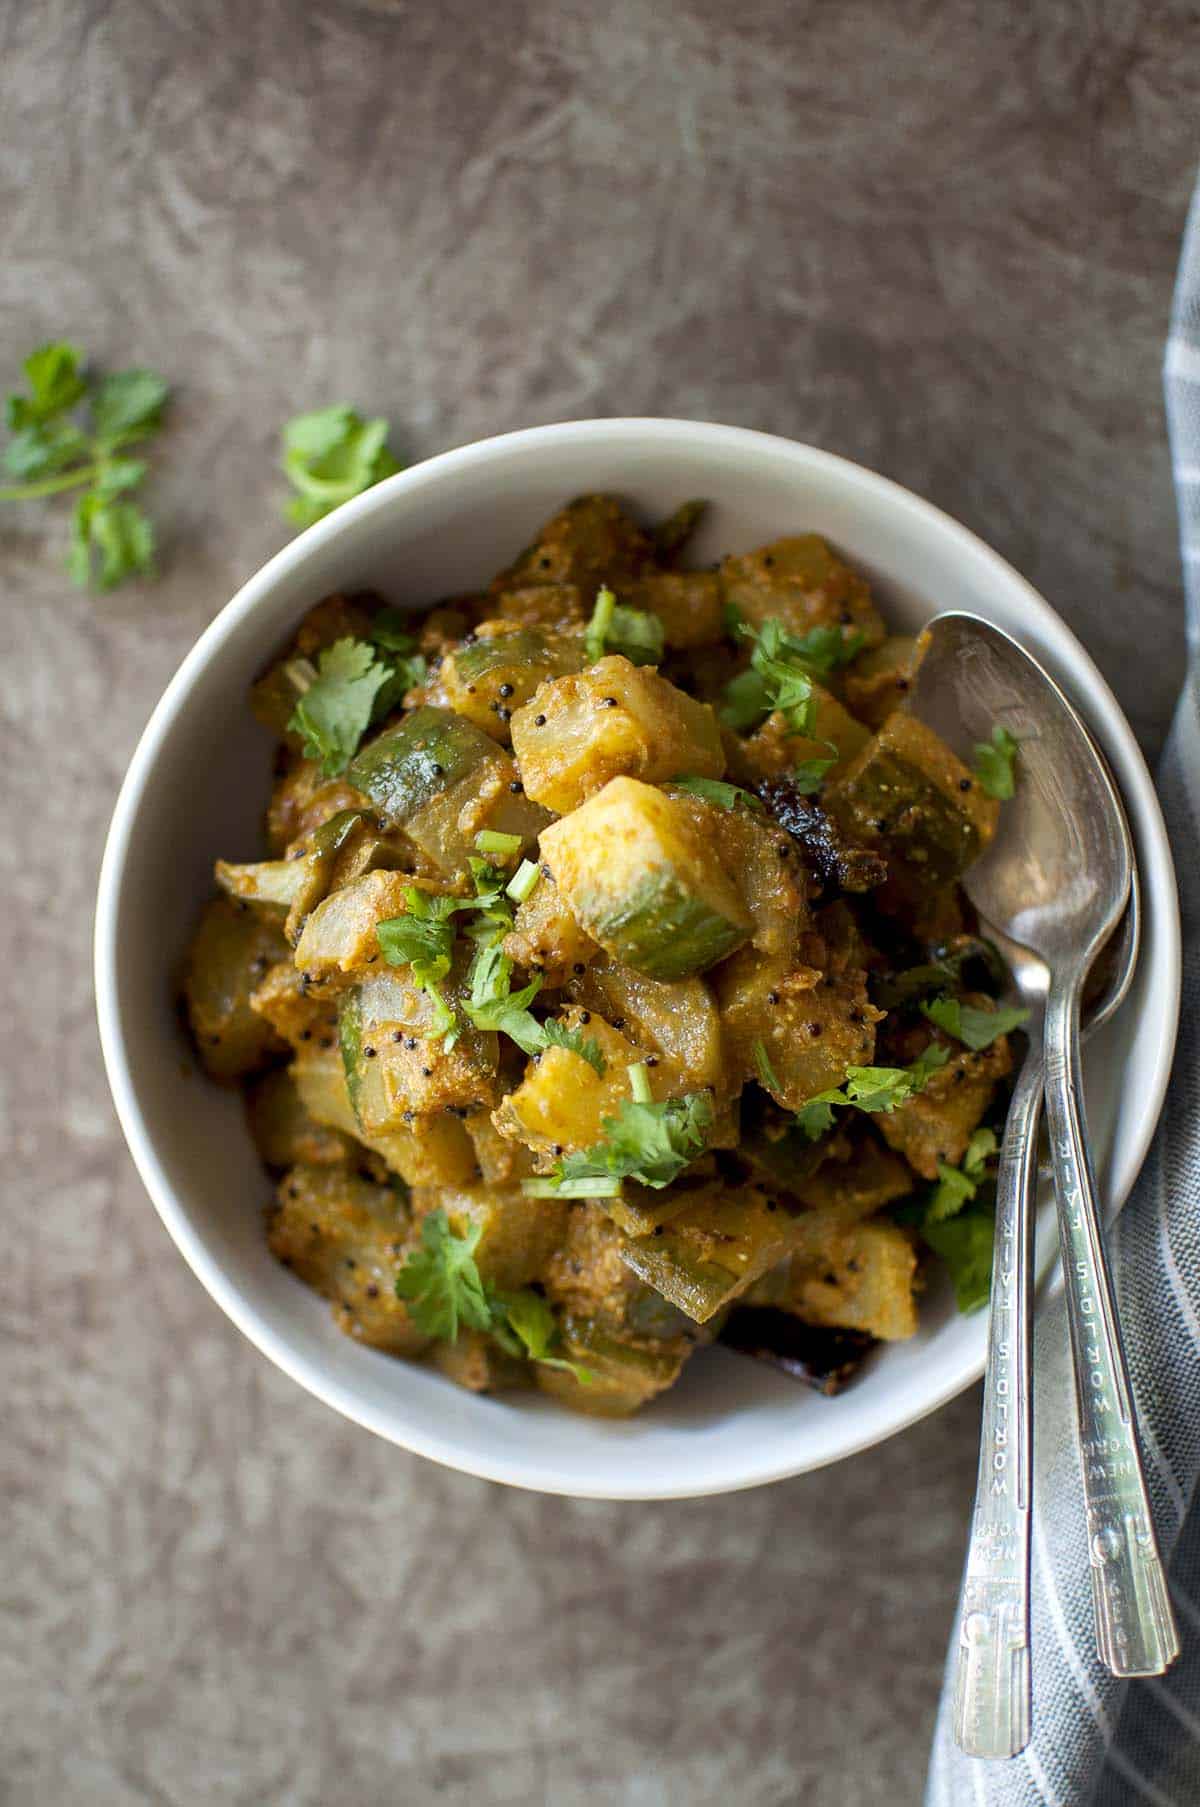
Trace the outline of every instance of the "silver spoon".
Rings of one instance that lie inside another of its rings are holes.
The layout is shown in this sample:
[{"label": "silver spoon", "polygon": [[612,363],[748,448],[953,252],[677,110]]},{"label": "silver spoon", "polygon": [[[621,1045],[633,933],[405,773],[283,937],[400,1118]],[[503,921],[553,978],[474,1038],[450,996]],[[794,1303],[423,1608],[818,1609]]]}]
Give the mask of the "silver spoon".
[{"label": "silver spoon", "polygon": [[[1014,1757],[1029,1742],[1031,1713],[1029,1576],[1032,1434],[1030,1343],[1034,1282],[1038,1134],[1043,1092],[1042,1040],[1050,974],[1042,961],[981,918],[980,931],[1000,949],[1013,977],[1010,1000],[1028,1008],[1026,1051],[1014,1084],[997,1171],[994,1274],[981,1430],[980,1463],[960,1611],[955,1698],[955,1739],[968,1754],[988,1758]],[[1085,1041],[1116,1013],[1128,990],[1136,967],[1141,928],[1135,891],[1114,938],[1102,991],[1088,1007],[1082,1035]]]},{"label": "silver spoon", "polygon": [[1040,956],[1045,978],[1021,960],[1022,993],[1031,1008],[1031,1056],[1017,1079],[998,1179],[997,1235],[979,1492],[964,1594],[958,1728],[964,1746],[982,1755],[1010,1756],[1029,1739],[1028,1583],[1030,1438],[1029,1336],[1034,1135],[1043,1076],[1036,1049],[1042,1029],[1047,1100],[1084,1461],[1083,1475],[1100,1654],[1115,1674],[1160,1673],[1179,1652],[1139,1458],[1133,1409],[1103,1252],[1078,1090],[1079,998],[1092,960],[1126,907],[1132,884],[1132,853],[1122,808],[1085,728],[1047,675],[1005,635],[973,616],[941,616],[928,633],[912,699],[913,710],[963,752],[1001,722],[1021,739],[1020,782],[992,849],[967,873],[965,888],[982,915],[1011,940]]}]

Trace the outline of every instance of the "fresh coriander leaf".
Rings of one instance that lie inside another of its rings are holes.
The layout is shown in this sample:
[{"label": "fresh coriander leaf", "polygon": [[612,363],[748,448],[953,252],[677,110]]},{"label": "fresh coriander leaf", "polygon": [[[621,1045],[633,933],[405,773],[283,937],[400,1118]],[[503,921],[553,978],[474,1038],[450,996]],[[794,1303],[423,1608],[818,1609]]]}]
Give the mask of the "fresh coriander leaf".
[{"label": "fresh coriander leaf", "polygon": [[427,673],[427,662],[421,654],[408,657],[391,656],[387,663],[388,677],[376,695],[372,708],[371,725],[379,723],[401,705],[407,692],[424,683]]},{"label": "fresh coriander leaf", "polygon": [[282,431],[282,468],[298,493],[288,504],[285,512],[298,526],[307,526],[401,468],[387,447],[388,423],[383,417],[365,420],[347,404],[336,405],[292,418]]},{"label": "fresh coriander leaf", "polygon": [[593,1038],[585,1036],[581,1027],[568,1028],[554,1019],[548,1019],[541,1026],[544,1047],[561,1047],[577,1054],[591,1065],[599,1076],[603,1077],[607,1070],[607,1062],[598,1042]]},{"label": "fresh coriander leaf", "polygon": [[152,523],[132,502],[108,501],[94,489],[80,498],[74,511],[68,570],[74,582],[86,588],[95,576],[100,588],[106,590],[113,588],[127,577],[152,569],[155,544]]},{"label": "fresh coriander leaf", "polygon": [[963,1159],[963,1169],[973,1178],[980,1179],[984,1176],[988,1160],[998,1152],[998,1140],[995,1132],[991,1127],[983,1126],[973,1132]]},{"label": "fresh coriander leaf", "polygon": [[1001,1036],[1023,1025],[1029,1019],[1030,1011],[1022,1007],[998,1005],[992,1009],[979,1008],[949,997],[943,997],[920,1004],[921,1011],[929,1020],[973,1051],[984,1050]]},{"label": "fresh coriander leaf", "polygon": [[990,742],[975,744],[975,774],[981,787],[989,797],[999,800],[1009,800],[1015,795],[1015,765],[1019,744],[1015,737],[1003,726],[998,725],[993,728]]},{"label": "fresh coriander leaf", "polygon": [[375,661],[374,649],[365,642],[347,636],[320,652],[316,678],[300,697],[288,727],[303,736],[305,756],[319,761],[323,775],[330,779],[346,769],[371,721],[376,697],[390,677],[389,666]]},{"label": "fresh coriander leaf", "polygon": [[816,626],[801,637],[793,637],[797,657],[803,660],[813,672],[826,675],[851,662],[864,646],[864,635],[857,629],[845,634],[839,626]]},{"label": "fresh coriander leaf", "polygon": [[958,1214],[975,1195],[979,1185],[964,1170],[953,1167],[939,1161],[937,1165],[937,1183],[930,1196],[924,1214],[924,1223],[935,1223],[947,1220]]},{"label": "fresh coriander leaf", "polygon": [[100,379],[91,400],[91,417],[93,434],[101,451],[114,449],[150,435],[161,427],[163,410],[168,397],[168,387],[163,378],[151,370],[137,368],[113,373]]},{"label": "fresh coriander leaf", "polygon": [[601,1120],[606,1139],[587,1151],[569,1154],[559,1163],[555,1179],[571,1184],[605,1179],[618,1181],[629,1178],[656,1189],[669,1185],[705,1146],[705,1133],[713,1121],[712,1104],[706,1093],[694,1093],[660,1103],[645,1103],[632,1099],[622,1100],[616,1116]]},{"label": "fresh coriander leaf", "polygon": [[[23,365],[31,394],[8,396],[5,416],[13,435],[4,451],[4,468],[20,482],[0,490],[0,501],[34,499],[83,488],[72,515],[68,571],[81,587],[96,581],[103,590],[153,568],[155,540],[151,522],[132,502],[120,499],[138,486],[147,472],[143,461],[114,456],[118,448],[158,428],[168,386],[156,373],[140,370],[122,372],[94,381],[84,375],[82,353],[72,345],[57,342],[37,349]],[[91,401],[89,432],[67,416],[87,396]]]},{"label": "fresh coriander leaf", "polygon": [[994,1131],[986,1126],[976,1130],[970,1139],[960,1168],[956,1168],[941,1162],[937,1163],[938,1182],[930,1196],[924,1215],[924,1222],[942,1222],[956,1215],[973,1198],[986,1177],[988,1160],[997,1152],[997,1139]]},{"label": "fresh coriander leaf", "polygon": [[76,406],[86,392],[86,382],[83,374],[84,354],[79,348],[67,342],[51,342],[38,348],[26,358],[22,367],[30,389],[29,397],[11,393],[6,399],[5,422],[13,432],[44,423]]},{"label": "fresh coriander leaf", "polygon": [[781,1090],[780,1083],[772,1065],[763,1041],[757,1038],[753,1044],[753,1056],[759,1083],[767,1090],[777,1093]]},{"label": "fresh coriander leaf", "polygon": [[368,630],[369,637],[377,645],[390,652],[402,655],[410,655],[418,650],[419,641],[411,630],[413,617],[398,608],[387,606],[373,614]]},{"label": "fresh coriander leaf", "polygon": [[585,631],[585,650],[589,662],[594,663],[608,652],[625,655],[634,665],[657,664],[661,661],[665,646],[665,632],[661,620],[650,612],[618,604],[612,590],[604,585],[599,591],[592,615]]},{"label": "fresh coriander leaf", "polygon": [[550,1307],[542,1296],[529,1287],[515,1292],[494,1294],[491,1301],[494,1319],[493,1332],[512,1353],[520,1354],[540,1364],[569,1372],[584,1386],[595,1381],[595,1374],[583,1365],[554,1354],[560,1342],[557,1322]]},{"label": "fresh coriander leaf", "polygon": [[890,1113],[924,1088],[932,1074],[946,1064],[950,1053],[944,1048],[932,1043],[908,1068],[848,1066],[844,1085],[821,1093],[805,1103],[796,1114],[797,1124],[812,1141],[833,1127],[833,1107],[853,1107],[868,1113]]},{"label": "fresh coriander leaf", "polygon": [[435,981],[449,973],[454,934],[453,925],[444,921],[424,919],[411,914],[379,921],[376,932],[378,943],[387,963],[394,966],[409,965],[430,969],[436,965],[441,970],[429,974]]},{"label": "fresh coriander leaf", "polygon": [[144,478],[148,467],[144,460],[114,457],[104,460],[99,468],[94,486],[94,492],[105,502],[120,494],[135,489]]},{"label": "fresh coriander leaf", "polygon": [[740,804],[755,811],[762,812],[764,808],[762,801],[754,794],[740,787],[721,781],[695,776],[683,775],[674,777],[669,781],[674,788],[684,790],[728,811],[732,811]]},{"label": "fresh coriander leaf", "polygon": [[833,1128],[835,1120],[833,1106],[846,1104],[848,1100],[840,1089],[822,1092],[804,1103],[794,1115],[797,1125],[810,1141],[816,1141]]},{"label": "fresh coriander leaf", "polygon": [[810,795],[819,789],[829,771],[837,762],[840,756],[838,749],[831,742],[823,742],[832,750],[826,755],[821,755],[797,762],[785,775],[788,782],[800,795]]},{"label": "fresh coriander leaf", "polygon": [[954,1287],[958,1309],[965,1314],[987,1304],[990,1293],[995,1225],[993,1212],[985,1207],[973,1207],[943,1221],[925,1221],[921,1233],[926,1243],[946,1264]]},{"label": "fresh coriander leaf", "polygon": [[723,724],[737,732],[745,732],[757,728],[771,711],[770,693],[761,675],[755,669],[748,669],[732,678],[725,687],[719,717]]},{"label": "fresh coriander leaf", "polygon": [[[755,727],[767,713],[779,710],[792,734],[807,734],[810,728],[813,704],[813,667],[806,655],[804,641],[788,633],[777,618],[769,618],[757,629],[739,621],[738,635],[752,643],[750,673],[740,674],[727,685],[721,717],[729,727],[744,728]],[[746,680],[752,675],[759,680],[758,688]]]},{"label": "fresh coriander leaf", "polygon": [[417,1329],[425,1335],[445,1340],[456,1340],[461,1326],[486,1331],[492,1327],[492,1314],[475,1258],[483,1226],[470,1221],[461,1235],[456,1232],[443,1208],[431,1211],[422,1222],[420,1247],[409,1254],[394,1283],[397,1296],[408,1303],[410,1316]]},{"label": "fresh coriander leaf", "polygon": [[[75,461],[86,458],[90,443],[82,430],[71,421],[55,420],[45,423],[33,423],[16,431],[5,449],[3,462],[6,470],[15,477],[28,480],[62,471]],[[78,481],[86,481],[86,473],[82,473]]]}]

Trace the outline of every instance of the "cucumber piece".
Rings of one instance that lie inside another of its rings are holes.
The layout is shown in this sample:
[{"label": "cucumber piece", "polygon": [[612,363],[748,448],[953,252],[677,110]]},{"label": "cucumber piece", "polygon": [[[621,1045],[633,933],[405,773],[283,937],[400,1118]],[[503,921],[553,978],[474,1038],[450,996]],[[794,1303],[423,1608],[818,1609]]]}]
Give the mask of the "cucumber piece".
[{"label": "cucumber piece", "polygon": [[479,637],[454,649],[445,656],[439,671],[439,684],[452,708],[503,745],[511,741],[510,716],[526,703],[542,681],[582,670],[585,660],[584,642],[580,633],[552,632],[532,627],[515,629],[499,623],[483,623]]},{"label": "cucumber piece", "polygon": [[706,982],[698,977],[670,982],[652,979],[606,957],[593,963],[584,975],[572,978],[572,989],[580,1001],[604,1013],[612,1021],[620,1020],[644,1050],[661,1055],[687,1091],[721,1087],[723,1065],[720,1026],[715,1001]]},{"label": "cucumber piece", "polygon": [[381,985],[370,982],[347,991],[339,1002],[339,1038],[350,1100],[359,1124],[369,1135],[386,1135],[401,1131],[416,1119],[445,1110],[479,1110],[494,1103],[499,1036],[465,1026],[448,1053],[441,1036],[430,1037],[413,1031],[408,1024],[390,1013],[395,1008],[405,1009],[404,986]]},{"label": "cucumber piece", "polygon": [[410,1214],[401,1189],[365,1179],[345,1167],[294,1166],[279,1186],[277,1208],[267,1232],[270,1250],[306,1284],[332,1301],[339,1328],[356,1339],[398,1355],[415,1356],[427,1346],[429,1339],[416,1329],[404,1304],[395,1296],[394,1283],[410,1228]]},{"label": "cucumber piece", "polygon": [[617,960],[656,979],[677,980],[693,976],[720,961],[749,937],[751,922],[743,902],[679,803],[651,786],[627,777],[613,779],[601,792],[541,835],[542,852],[572,913],[588,933]]},{"label": "cucumber piece", "polygon": [[825,806],[848,838],[886,853],[890,875],[880,900],[887,903],[887,894],[910,906],[955,880],[980,855],[996,831],[999,805],[984,794],[974,776],[935,732],[901,710],[892,714],[839,780],[825,791]]},{"label": "cucumber piece", "polygon": [[434,799],[452,788],[461,779],[500,758],[494,742],[472,723],[449,710],[423,705],[371,741],[352,761],[347,774],[350,783],[370,797],[391,823],[406,824]]},{"label": "cucumber piece", "polygon": [[649,666],[636,666],[620,654],[604,656],[583,673],[553,679],[540,686],[512,721],[513,748],[528,796],[560,814],[572,810],[616,776],[628,775],[659,784],[681,773],[720,779],[726,764],[717,718],[710,707],[688,696]]},{"label": "cucumber piece", "polygon": [[372,799],[390,823],[402,823],[410,840],[447,875],[464,871],[475,850],[475,835],[482,829],[519,834],[522,847],[530,847],[550,815],[522,793],[513,761],[489,735],[461,716],[443,709],[423,705],[364,749],[351,766],[352,781]]},{"label": "cucumber piece", "polygon": [[[884,1015],[868,1001],[865,974],[859,970],[821,975],[815,969],[793,966],[788,959],[744,950],[718,974],[717,991],[727,1059],[732,1073],[742,1080],[757,1078],[783,1108],[793,1111],[820,1092],[841,1084],[850,1065],[871,1065],[875,1052],[875,1025]],[[755,1052],[758,1046],[766,1056],[765,1070]]]},{"label": "cucumber piece", "polygon": [[879,728],[894,709],[902,705],[909,690],[916,663],[917,641],[915,637],[890,635],[879,646],[862,654],[842,675],[842,688],[847,706],[855,716],[873,728]]},{"label": "cucumber piece", "polygon": [[288,950],[277,921],[244,908],[225,896],[207,904],[189,950],[183,990],[189,1021],[200,1060],[210,1077],[223,1082],[233,1081],[262,1065],[272,1054],[285,1049],[269,1022],[252,1008],[251,998],[265,971],[287,958]]},{"label": "cucumber piece", "polygon": [[336,1044],[326,1048],[308,1045],[289,1068],[304,1108],[314,1120],[355,1138],[412,1186],[468,1184],[478,1171],[474,1148],[462,1119],[447,1112],[421,1118],[395,1132],[373,1136],[362,1130],[350,1101],[342,1054]]},{"label": "cucumber piece", "polygon": [[569,1408],[591,1416],[626,1417],[675,1382],[694,1346],[679,1337],[665,1343],[625,1334],[602,1323],[567,1315],[562,1323],[560,1356],[586,1370],[589,1379],[580,1381],[571,1371],[537,1364],[535,1379],[538,1388]]},{"label": "cucumber piece", "polygon": [[832,550],[822,537],[811,533],[781,539],[750,552],[726,558],[719,570],[726,601],[757,627],[770,618],[779,619],[788,631],[801,637],[816,626],[841,626],[847,638],[857,633],[865,646],[874,646],[885,638],[885,625],[873,603],[868,582]]},{"label": "cucumber piece", "polygon": [[734,1193],[722,1186],[664,1225],[659,1232],[643,1240],[626,1239],[619,1252],[624,1263],[651,1287],[697,1322],[704,1323],[787,1256],[800,1237],[802,1218],[789,1213],[775,1198],[750,1185]]}]

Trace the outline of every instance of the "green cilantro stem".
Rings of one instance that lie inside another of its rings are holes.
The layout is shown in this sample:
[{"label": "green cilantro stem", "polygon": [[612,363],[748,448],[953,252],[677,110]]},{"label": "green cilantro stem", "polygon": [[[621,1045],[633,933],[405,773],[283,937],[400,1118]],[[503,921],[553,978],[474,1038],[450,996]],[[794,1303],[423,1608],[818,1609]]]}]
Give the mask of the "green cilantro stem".
[{"label": "green cilantro stem", "polygon": [[627,1071],[632,1097],[636,1103],[647,1104],[653,1102],[648,1070],[644,1063],[636,1063],[628,1067]]},{"label": "green cilantro stem", "polygon": [[588,1198],[618,1197],[622,1193],[622,1180],[616,1176],[598,1176],[590,1179],[560,1180],[552,1176],[522,1180],[521,1187],[524,1194],[531,1197]]},{"label": "green cilantro stem", "polygon": [[485,829],[479,831],[475,837],[475,845],[480,853],[509,857],[520,850],[523,841],[520,835]]},{"label": "green cilantro stem", "polygon": [[106,461],[98,460],[90,464],[78,467],[59,476],[22,485],[0,488],[0,501],[12,501],[31,500],[66,492],[73,488],[92,482],[103,473]]},{"label": "green cilantro stem", "polygon": [[519,904],[527,901],[537,886],[541,877],[540,868],[532,861],[524,858],[511,880],[505,888],[505,894]]}]

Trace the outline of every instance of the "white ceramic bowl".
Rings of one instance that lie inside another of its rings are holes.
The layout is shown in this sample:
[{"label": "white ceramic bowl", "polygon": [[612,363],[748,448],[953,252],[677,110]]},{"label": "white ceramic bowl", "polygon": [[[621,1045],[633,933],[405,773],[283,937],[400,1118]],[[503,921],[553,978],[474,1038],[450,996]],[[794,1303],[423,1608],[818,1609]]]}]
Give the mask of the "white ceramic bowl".
[{"label": "white ceramic bowl", "polygon": [[403,1447],[479,1476],[556,1493],[613,1498],[682,1497],[740,1488],[812,1469],[878,1442],[950,1399],[983,1371],[984,1317],[958,1318],[944,1290],[928,1296],[918,1337],[881,1352],[857,1385],[832,1401],[815,1396],[771,1370],[718,1349],[698,1354],[675,1389],[632,1422],[588,1421],[536,1398],[473,1397],[432,1373],[356,1345],[335,1331],[327,1308],[267,1254],[261,1218],[268,1187],[243,1124],[240,1100],[191,1072],[172,1002],[172,972],[211,884],[214,857],[258,858],[260,816],[268,792],[270,745],[246,707],[248,684],[306,609],[331,590],[372,586],[413,609],[479,584],[514,555],[542,519],[580,491],[619,491],[652,518],[694,495],[712,499],[696,554],[703,560],[793,531],[818,529],[872,576],[890,621],[909,630],[946,606],[971,610],[1012,633],[1052,672],[1089,720],[1117,773],[1133,823],[1144,890],[1145,928],[1140,969],[1127,1005],[1088,1050],[1088,1100],[1110,1201],[1122,1202],[1140,1167],[1163,1099],[1176,1026],[1179,974],[1177,906],[1171,860],[1155,795],[1129,726],[1089,657],[1041,597],[969,531],[893,483],[820,450],[749,431],[673,420],[584,421],[523,431],[449,452],[388,480],[298,537],[246,584],[193,647],[157,707],[134,756],[114,813],[100,880],[96,932],[96,989],[103,1050],[121,1123],[143,1180],[177,1246],[213,1297],[258,1348],[326,1404]]}]

